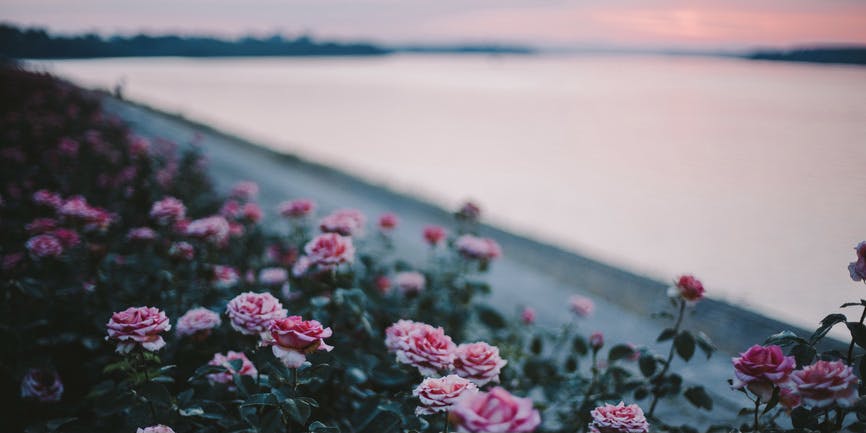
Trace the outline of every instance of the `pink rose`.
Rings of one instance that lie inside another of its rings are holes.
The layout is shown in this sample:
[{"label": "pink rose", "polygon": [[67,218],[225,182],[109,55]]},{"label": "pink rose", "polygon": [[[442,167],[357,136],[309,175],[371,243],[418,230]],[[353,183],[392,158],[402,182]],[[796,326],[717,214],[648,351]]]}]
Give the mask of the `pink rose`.
[{"label": "pink rose", "polygon": [[398,351],[405,350],[408,346],[409,335],[413,332],[422,328],[434,329],[430,325],[409,320],[400,319],[396,322],[387,328],[385,332],[386,336],[385,341],[385,345],[389,352],[394,353]]},{"label": "pink rose", "polygon": [[167,426],[163,425],[156,425],[143,428],[138,428],[135,433],[175,433],[174,430]]},{"label": "pink rose", "polygon": [[195,251],[194,247],[190,244],[184,241],[180,241],[172,244],[169,249],[168,253],[170,257],[177,260],[181,260],[188,261],[193,259],[195,255]]},{"label": "pink rose", "polygon": [[53,370],[41,369],[29,369],[26,373],[21,384],[21,398],[32,398],[47,403],[60,401],[64,391],[64,387],[57,372]]},{"label": "pink rose", "polygon": [[454,370],[456,374],[471,381],[480,387],[490,382],[499,383],[499,376],[501,369],[508,363],[500,357],[498,348],[490,345],[484,342],[475,342],[477,343],[463,344],[457,346],[453,363]]},{"label": "pink rose", "polygon": [[80,238],[77,232],[73,230],[63,228],[59,228],[50,233],[60,241],[64,248],[71,248],[78,245],[80,242]]},{"label": "pink rose", "polygon": [[212,270],[213,272],[213,282],[216,287],[221,288],[230,288],[237,284],[240,278],[238,272],[233,268],[229,266],[215,265]]},{"label": "pink rose", "polygon": [[316,206],[312,200],[306,199],[299,199],[281,203],[278,207],[278,211],[283,217],[292,218],[301,218],[310,215],[315,210]]},{"label": "pink rose", "polygon": [[63,155],[75,158],[78,154],[79,148],[80,146],[78,142],[72,139],[63,137],[58,144],[58,151]]},{"label": "pink rose", "polygon": [[177,324],[176,332],[179,337],[198,335],[198,336],[205,337],[210,334],[211,330],[219,326],[221,322],[219,315],[211,310],[204,308],[195,308],[188,311],[178,319]]},{"label": "pink rose", "polygon": [[501,432],[516,433],[533,432],[541,423],[540,415],[529,398],[523,398],[515,397],[502,388],[497,387],[488,392],[464,393],[457,401],[453,407],[450,416],[454,421],[464,432],[477,433]]},{"label": "pink rose", "polygon": [[534,309],[530,307],[525,307],[521,313],[521,319],[524,324],[530,325],[534,323],[536,319],[536,313]]},{"label": "pink rose", "polygon": [[360,211],[353,209],[338,210],[320,220],[320,228],[322,232],[329,233],[336,233],[345,236],[360,235],[365,223],[366,219]]},{"label": "pink rose", "polygon": [[795,390],[788,387],[780,387],[779,403],[785,408],[788,413],[792,410],[800,406],[802,401],[800,397]]},{"label": "pink rose", "polygon": [[[256,376],[257,370],[252,362],[246,356],[243,352],[228,351],[226,355],[217,352],[208,364],[215,366],[221,366],[227,369],[225,372],[209,374],[206,376],[211,383],[216,383],[229,384],[233,382],[233,374],[244,376]],[[233,360],[241,360],[242,362],[240,370],[234,370],[229,362]]]},{"label": "pink rose", "polygon": [[702,284],[698,279],[691,275],[682,275],[677,280],[674,286],[668,289],[668,296],[674,298],[681,298],[685,300],[690,304],[693,304],[703,298],[705,290]]},{"label": "pink rose", "polygon": [[597,407],[590,412],[593,420],[589,425],[589,433],[649,433],[649,425],[641,408],[637,404],[626,405],[622,402],[616,405],[607,404]]},{"label": "pink rose", "polygon": [[128,137],[129,141],[129,150],[131,155],[135,157],[143,157],[148,155],[150,147],[150,141],[143,137],[132,135]]},{"label": "pink rose", "polygon": [[862,281],[866,280],[866,241],[861,241],[855,248],[857,259],[855,262],[851,262],[848,267],[851,278],[855,281]]},{"label": "pink rose", "polygon": [[314,320],[305,321],[299,316],[291,316],[286,318],[279,319],[272,322],[269,328],[269,334],[264,343],[272,346],[273,353],[278,358],[289,368],[298,368],[305,362],[307,354],[320,350],[330,351],[334,348],[326,344],[323,339],[332,336],[331,328],[323,328],[319,322]]},{"label": "pink rose", "polygon": [[763,402],[768,402],[772,396],[774,387],[788,382],[789,377],[795,366],[795,359],[790,356],[784,356],[781,347],[774,345],[766,346],[754,345],[745,352],[740,354],[739,358],[732,358],[735,376],[733,387],[739,389],[745,387],[760,398]]},{"label": "pink rose", "polygon": [[382,294],[386,294],[390,291],[391,285],[391,280],[386,276],[382,275],[377,277],[375,281],[375,285],[377,290]]},{"label": "pink rose", "polygon": [[253,203],[247,203],[242,206],[240,214],[242,218],[247,221],[251,223],[258,223],[262,219],[263,213],[261,209],[257,204]]},{"label": "pink rose", "polygon": [[278,285],[283,283],[288,280],[288,273],[285,269],[277,267],[272,267],[266,268],[260,270],[258,278],[260,283],[267,285]]},{"label": "pink rose", "polygon": [[26,247],[31,257],[35,259],[54,258],[61,256],[64,250],[60,241],[54,236],[46,234],[42,234],[30,238],[26,243]]},{"label": "pink rose", "polygon": [[445,238],[446,234],[445,229],[439,226],[432,225],[426,226],[423,230],[423,236],[426,242],[430,245],[434,247],[438,245]]},{"label": "pink rose", "polygon": [[419,398],[421,404],[417,406],[415,412],[417,416],[426,415],[431,415],[442,412],[448,412],[456,402],[459,397],[465,393],[477,392],[478,390],[476,385],[469,381],[456,375],[449,375],[441,378],[426,378],[413,391],[413,395]]},{"label": "pink rose", "polygon": [[36,218],[25,226],[26,229],[29,234],[38,234],[48,232],[54,230],[57,226],[57,221],[51,218]]},{"label": "pink rose", "polygon": [[487,261],[497,258],[501,256],[501,247],[492,239],[479,237],[467,234],[459,237],[455,242],[455,246],[460,254],[467,259]]},{"label": "pink rose", "polygon": [[60,208],[63,204],[63,200],[60,194],[44,189],[37,191],[33,194],[33,200],[36,204],[54,209]]},{"label": "pink rose", "polygon": [[153,203],[149,214],[151,218],[159,224],[165,226],[170,225],[186,218],[186,208],[183,202],[173,197],[166,197],[161,200]]},{"label": "pink rose", "polygon": [[854,373],[852,368],[841,361],[825,361],[821,360],[792,373],[791,378],[801,399],[803,405],[813,408],[824,408],[836,404],[841,407],[850,407],[857,401],[858,397],[857,389],[859,380]]},{"label": "pink rose", "polygon": [[399,220],[397,216],[391,213],[386,213],[381,215],[379,219],[379,228],[384,231],[388,231],[392,230],[398,226]]},{"label": "pink rose", "polygon": [[230,319],[232,327],[239,332],[246,335],[257,335],[267,331],[273,321],[287,317],[287,312],[276,298],[268,293],[260,293],[246,292],[237,296],[230,301],[227,306],[227,313]]},{"label": "pink rose", "polygon": [[455,215],[460,219],[471,221],[476,221],[480,218],[481,214],[481,210],[479,206],[473,202],[467,201],[459,208]]},{"label": "pink rose", "polygon": [[604,335],[600,332],[596,331],[591,334],[589,338],[589,342],[590,346],[594,351],[598,351],[603,347],[604,343]]},{"label": "pink rose", "polygon": [[297,260],[292,267],[292,275],[297,278],[298,278],[304,275],[312,264],[309,258],[305,256],[301,256]]},{"label": "pink rose", "polygon": [[355,251],[351,237],[345,237],[335,233],[327,233],[317,236],[305,245],[305,251],[308,258],[312,264],[328,268],[334,266],[344,263],[353,263]]},{"label": "pink rose", "polygon": [[394,283],[401,293],[406,294],[414,294],[424,290],[426,282],[424,275],[418,272],[411,271],[413,272],[401,272],[395,275],[393,281]]},{"label": "pink rose", "polygon": [[157,233],[152,229],[148,227],[138,227],[130,230],[127,235],[127,239],[134,241],[150,241],[156,239]]},{"label": "pink rose", "polygon": [[137,345],[148,351],[157,351],[165,346],[165,342],[160,334],[171,329],[170,322],[164,312],[154,307],[130,307],[125,310],[113,313],[111,318],[107,324],[108,337],[105,339],[116,341],[117,345],[116,351],[123,354],[128,353]]},{"label": "pink rose", "polygon": [[224,245],[228,240],[230,228],[227,220],[222,216],[218,215],[191,221],[186,227],[186,234],[189,236],[203,239],[215,245]]},{"label": "pink rose", "polygon": [[569,297],[569,304],[571,311],[575,313],[578,317],[588,317],[592,315],[595,309],[595,305],[593,301],[589,298],[577,295]]},{"label": "pink rose", "polygon": [[429,376],[436,375],[439,370],[451,370],[454,358],[455,346],[450,337],[446,335],[441,327],[435,328],[428,326],[421,326],[408,334],[401,349],[396,352],[396,357],[398,362],[416,367],[422,375]]},{"label": "pink rose", "polygon": [[240,181],[233,186],[231,193],[231,197],[242,200],[250,200],[255,199],[259,192],[259,187],[256,182],[248,181]]}]

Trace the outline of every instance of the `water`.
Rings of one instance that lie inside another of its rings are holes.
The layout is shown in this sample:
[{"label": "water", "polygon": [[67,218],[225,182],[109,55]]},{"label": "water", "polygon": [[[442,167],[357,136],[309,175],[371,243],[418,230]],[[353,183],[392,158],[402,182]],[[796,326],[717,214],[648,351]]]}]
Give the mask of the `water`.
[{"label": "water", "polygon": [[866,285],[851,283],[846,268],[854,256],[853,246],[866,235],[866,68],[701,58],[597,56],[573,57],[394,56],[385,58],[287,59],[122,59],[43,62],[38,64],[86,86],[113,87],[123,76],[127,97],[195,118],[264,144],[347,170],[366,178],[452,207],[467,197],[480,201],[492,223],[664,280],[689,271],[702,278],[711,295],[808,327],[844,301],[866,297]]}]

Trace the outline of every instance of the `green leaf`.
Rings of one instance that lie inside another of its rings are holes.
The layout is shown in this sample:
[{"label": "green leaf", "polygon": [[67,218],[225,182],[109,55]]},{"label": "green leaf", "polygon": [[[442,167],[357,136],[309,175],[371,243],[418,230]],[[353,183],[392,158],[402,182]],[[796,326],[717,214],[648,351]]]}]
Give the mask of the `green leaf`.
[{"label": "green leaf", "polygon": [[319,421],[315,421],[309,425],[308,430],[312,433],[340,433],[340,429],[336,427],[330,427],[326,425]]},{"label": "green leaf", "polygon": [[774,387],[773,393],[770,400],[767,402],[762,414],[766,414],[775,407],[777,406],[780,400],[780,387]]},{"label": "green leaf", "polygon": [[655,357],[651,354],[647,352],[641,355],[638,362],[641,373],[646,377],[650,377],[655,373],[657,364]]},{"label": "green leaf", "polygon": [[716,349],[710,338],[703,332],[698,332],[696,335],[696,341],[698,346],[705,354],[708,360],[710,358]]},{"label": "green leaf", "polygon": [[672,338],[676,335],[676,330],[672,328],[665,328],[660,334],[657,338],[656,342],[660,342],[668,340]]},{"label": "green leaf", "polygon": [[631,346],[623,344],[618,344],[611,348],[609,352],[608,357],[609,361],[614,361],[632,356],[634,354],[634,350]]},{"label": "green leaf", "polygon": [[710,411],[713,407],[713,401],[702,386],[695,386],[686,389],[683,394],[690,403],[697,407]]},{"label": "green leaf", "polygon": [[297,399],[288,399],[279,404],[285,413],[299,424],[305,425],[311,413],[311,409],[309,405]]},{"label": "green leaf", "polygon": [[179,409],[178,413],[182,416],[186,417],[193,416],[200,416],[204,414],[204,410],[199,406],[195,406],[187,408]]},{"label": "green leaf", "polygon": [[776,345],[780,346],[785,347],[795,344],[810,344],[807,340],[798,336],[791,331],[786,330],[778,333],[771,336],[765,340],[764,345]]},{"label": "green leaf", "polygon": [[166,387],[160,383],[154,382],[147,382],[140,386],[137,391],[143,397],[148,401],[161,406],[170,407],[172,402],[172,398]]},{"label": "green leaf", "polygon": [[839,323],[846,322],[847,319],[845,315],[836,313],[837,314],[831,314],[827,316],[821,320],[819,328],[814,332],[810,339],[810,344],[814,345],[818,341],[822,338],[829,332],[832,327]]},{"label": "green leaf", "polygon": [[507,326],[507,322],[503,316],[496,310],[488,306],[479,303],[476,307],[476,312],[481,323],[492,329],[502,329]]},{"label": "green leaf", "polygon": [[275,397],[269,393],[260,393],[251,395],[247,398],[241,406],[277,406],[277,402]]},{"label": "green leaf", "polygon": [[675,337],[674,342],[677,354],[686,361],[689,361],[695,352],[695,340],[692,334],[688,331],[682,331]]},{"label": "green leaf", "polygon": [[575,336],[573,340],[573,347],[576,352],[581,355],[585,355],[588,353],[589,349],[588,345],[585,339],[581,336]]},{"label": "green leaf", "polygon": [[243,360],[239,359],[233,359],[228,361],[228,363],[231,367],[231,370],[236,371],[241,371],[243,364]]},{"label": "green leaf", "polygon": [[863,323],[855,322],[846,322],[846,326],[847,326],[851,334],[853,340],[856,344],[862,348],[866,348],[866,327]]},{"label": "green leaf", "polygon": [[69,417],[65,418],[60,418],[54,419],[47,421],[45,425],[49,432],[54,432],[64,425],[77,420],[77,417]]},{"label": "green leaf", "polygon": [[816,349],[810,345],[806,344],[798,344],[791,349],[791,353],[795,358],[798,368],[811,364],[816,355]]}]

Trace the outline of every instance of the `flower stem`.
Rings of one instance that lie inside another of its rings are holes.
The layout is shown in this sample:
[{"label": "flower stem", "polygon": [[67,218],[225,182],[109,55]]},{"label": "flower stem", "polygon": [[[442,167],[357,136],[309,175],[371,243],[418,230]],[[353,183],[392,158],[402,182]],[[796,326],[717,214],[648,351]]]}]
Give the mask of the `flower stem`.
[{"label": "flower stem", "polygon": [[760,396],[756,396],[755,404],[754,423],[754,431],[756,432],[760,432],[759,427],[759,416],[760,412],[759,409],[761,402]]},{"label": "flower stem", "polygon": [[297,394],[298,382],[298,375],[297,368],[292,368],[291,370],[292,384],[292,388],[295,394]]},{"label": "flower stem", "polygon": [[[672,341],[668,356],[660,373],[655,378],[655,380],[662,379],[670,367],[675,351],[675,345]],[[674,328],[674,338],[678,334],[684,315],[686,303],[684,299],[680,299],[679,311]],[[654,392],[650,408],[648,412],[648,417],[652,417],[655,409],[659,400],[659,395]]]},{"label": "flower stem", "polygon": [[449,420],[449,413],[446,411],[444,414],[444,433],[449,433],[449,429],[450,425]]},{"label": "flower stem", "polygon": [[[853,365],[853,354],[855,342],[853,335],[852,334],[852,339],[848,349],[847,360],[847,365]],[[860,325],[864,323],[864,319],[866,319],[866,307],[865,305],[859,321]]]}]

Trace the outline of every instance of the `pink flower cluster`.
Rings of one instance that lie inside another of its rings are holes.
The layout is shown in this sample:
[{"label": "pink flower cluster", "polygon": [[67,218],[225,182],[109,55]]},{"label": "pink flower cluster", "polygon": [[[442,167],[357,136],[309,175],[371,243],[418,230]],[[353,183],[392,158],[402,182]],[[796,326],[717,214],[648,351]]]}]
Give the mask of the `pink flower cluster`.
[{"label": "pink flower cluster", "polygon": [[186,218],[186,208],[183,202],[173,197],[164,197],[166,198],[153,203],[149,215],[157,224],[165,226],[173,224]]},{"label": "pink flower cluster", "polygon": [[107,324],[108,335],[106,339],[117,343],[116,351],[123,354],[128,353],[137,346],[149,351],[157,351],[166,345],[161,334],[171,329],[169,320],[163,311],[153,307],[130,307],[125,310],[114,313]]}]

